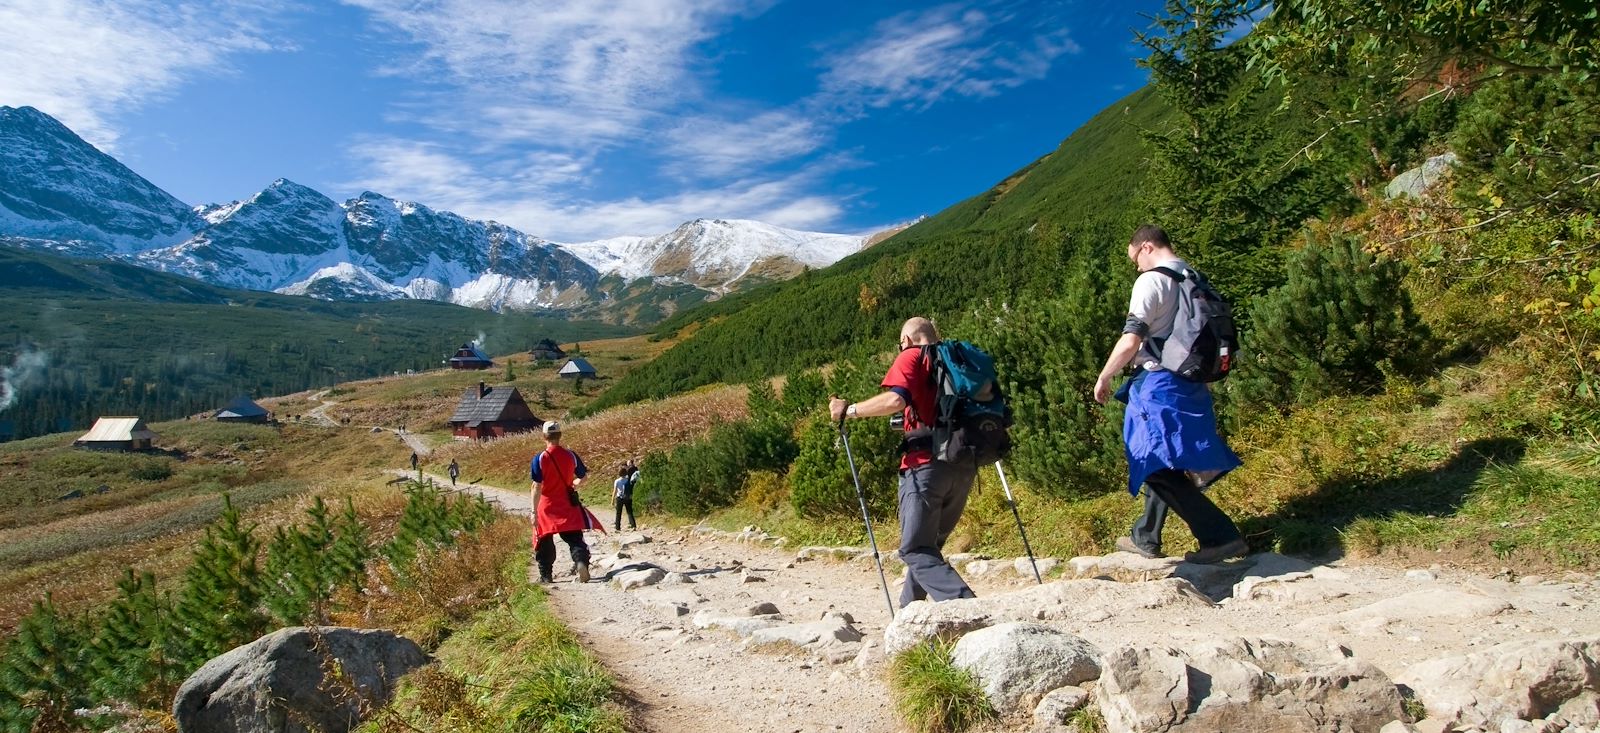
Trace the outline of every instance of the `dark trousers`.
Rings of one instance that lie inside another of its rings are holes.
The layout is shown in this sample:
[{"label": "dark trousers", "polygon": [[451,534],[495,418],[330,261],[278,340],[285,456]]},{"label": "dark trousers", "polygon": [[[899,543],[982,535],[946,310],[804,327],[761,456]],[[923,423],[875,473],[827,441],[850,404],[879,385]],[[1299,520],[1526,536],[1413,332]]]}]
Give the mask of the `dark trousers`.
[{"label": "dark trousers", "polygon": [[976,466],[935,461],[901,473],[899,488],[899,517],[901,529],[900,556],[907,566],[907,575],[900,599],[902,608],[915,600],[930,598],[935,601],[976,597],[971,589],[942,555],[942,549],[960,519],[976,475]]},{"label": "dark trousers", "polygon": [[1198,488],[1182,470],[1164,469],[1147,476],[1144,486],[1145,503],[1143,512],[1130,530],[1130,537],[1139,547],[1160,553],[1162,532],[1169,509],[1177,514],[1188,525],[1201,548],[1220,546],[1240,538],[1241,534],[1231,519]]},{"label": "dark trousers", "polygon": [[[556,556],[555,535],[545,535],[538,538],[535,547],[535,558],[542,576],[552,574]],[[574,563],[587,563],[590,558],[590,553],[581,530],[559,532],[560,538],[568,545],[571,556]]]},{"label": "dark trousers", "polygon": [[620,532],[623,511],[626,510],[630,529],[636,529],[636,523],[634,514],[633,501],[631,497],[625,498],[615,498],[615,515],[614,528]]}]

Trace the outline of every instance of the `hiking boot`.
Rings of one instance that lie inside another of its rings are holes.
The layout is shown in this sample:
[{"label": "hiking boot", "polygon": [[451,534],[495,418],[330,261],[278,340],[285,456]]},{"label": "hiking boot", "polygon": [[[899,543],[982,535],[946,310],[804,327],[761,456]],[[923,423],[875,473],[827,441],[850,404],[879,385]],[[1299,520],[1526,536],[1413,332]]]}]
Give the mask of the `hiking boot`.
[{"label": "hiking boot", "polygon": [[545,584],[553,583],[553,578],[550,571],[541,570],[539,573],[539,582]]},{"label": "hiking boot", "polygon": [[586,583],[590,581],[590,571],[588,562],[579,562],[575,564],[574,570],[576,577],[576,582],[581,583]]},{"label": "hiking boot", "polygon": [[1229,559],[1245,555],[1249,551],[1248,543],[1242,538],[1238,538],[1223,545],[1200,549],[1186,554],[1185,561],[1196,564],[1214,564]]},{"label": "hiking boot", "polygon": [[1130,536],[1120,536],[1115,540],[1115,545],[1118,550],[1136,554],[1147,559],[1158,559],[1163,558],[1166,556],[1158,550],[1152,550],[1143,547],[1134,542]]}]

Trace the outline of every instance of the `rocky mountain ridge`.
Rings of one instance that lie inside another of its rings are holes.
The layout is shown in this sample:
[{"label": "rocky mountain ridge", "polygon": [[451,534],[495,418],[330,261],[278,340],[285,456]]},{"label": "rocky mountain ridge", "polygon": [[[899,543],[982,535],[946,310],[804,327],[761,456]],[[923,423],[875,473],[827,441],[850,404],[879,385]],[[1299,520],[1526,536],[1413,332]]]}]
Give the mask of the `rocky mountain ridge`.
[{"label": "rocky mountain ridge", "polygon": [[[599,308],[621,296],[601,281],[613,275],[625,286],[639,282],[694,286],[714,296],[751,284],[790,277],[809,267],[825,266],[862,248],[863,237],[794,231],[753,221],[696,219],[660,236],[630,236],[583,243],[559,244],[493,221],[476,220],[368,191],[341,204],[309,187],[281,178],[247,200],[189,207],[85,141],[50,116],[29,107],[0,107],[0,236],[18,245],[85,257],[113,258],[219,285],[339,300],[431,299],[494,311]],[[680,289],[663,291],[663,298],[682,297]],[[638,302],[636,285],[627,296]]]}]

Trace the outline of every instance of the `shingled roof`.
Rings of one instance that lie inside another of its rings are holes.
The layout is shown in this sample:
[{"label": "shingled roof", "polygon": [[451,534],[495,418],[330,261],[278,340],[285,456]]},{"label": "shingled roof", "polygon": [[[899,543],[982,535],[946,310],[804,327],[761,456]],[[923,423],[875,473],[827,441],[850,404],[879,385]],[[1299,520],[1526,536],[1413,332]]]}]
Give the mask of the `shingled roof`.
[{"label": "shingled roof", "polygon": [[449,423],[493,422],[501,419],[506,408],[514,396],[520,397],[516,389],[509,386],[489,386],[484,389],[485,393],[480,396],[478,386],[470,387],[464,392]]}]

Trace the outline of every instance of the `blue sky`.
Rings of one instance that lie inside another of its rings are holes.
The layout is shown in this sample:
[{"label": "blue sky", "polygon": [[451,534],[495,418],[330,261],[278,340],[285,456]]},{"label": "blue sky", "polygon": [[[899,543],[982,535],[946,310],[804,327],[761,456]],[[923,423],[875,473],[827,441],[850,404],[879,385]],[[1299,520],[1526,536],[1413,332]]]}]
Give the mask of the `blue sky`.
[{"label": "blue sky", "polygon": [[309,185],[340,201],[367,189],[477,218],[492,218],[559,242],[662,232],[695,217],[751,218],[798,229],[860,233],[938,211],[989,186],[1052,148],[1090,116],[1144,84],[1130,36],[1161,3],[1151,0],[922,3],[746,0],[383,0],[302,1],[0,0],[0,104],[40,107],[185,202],[199,204],[246,198],[281,176]]}]

